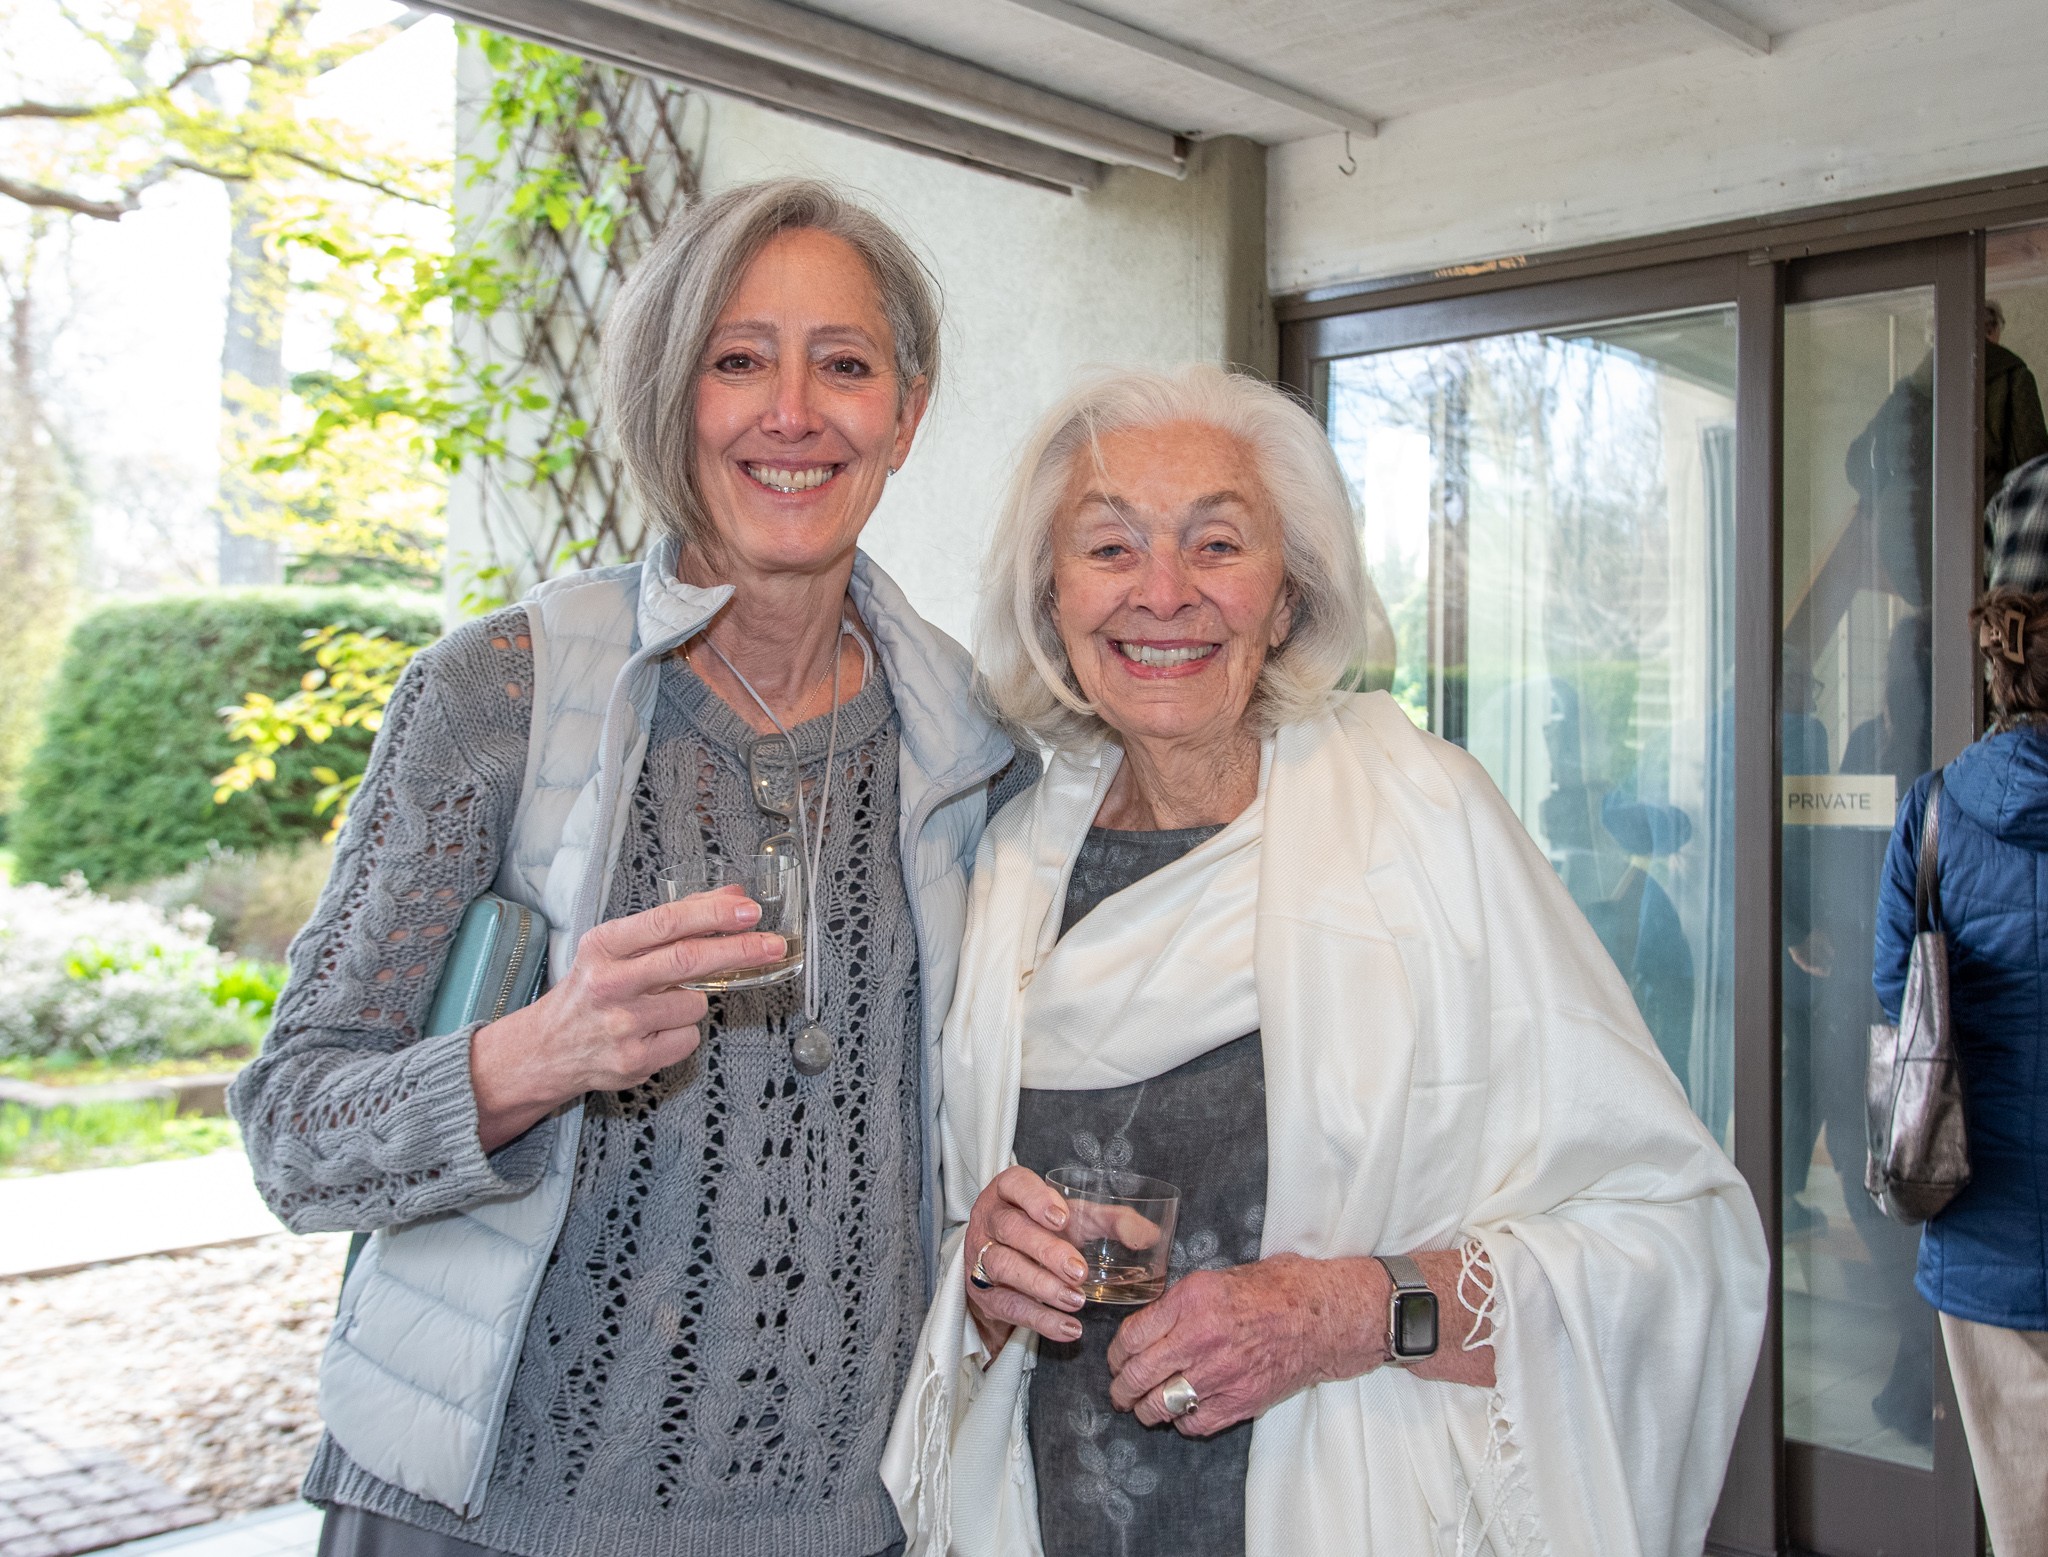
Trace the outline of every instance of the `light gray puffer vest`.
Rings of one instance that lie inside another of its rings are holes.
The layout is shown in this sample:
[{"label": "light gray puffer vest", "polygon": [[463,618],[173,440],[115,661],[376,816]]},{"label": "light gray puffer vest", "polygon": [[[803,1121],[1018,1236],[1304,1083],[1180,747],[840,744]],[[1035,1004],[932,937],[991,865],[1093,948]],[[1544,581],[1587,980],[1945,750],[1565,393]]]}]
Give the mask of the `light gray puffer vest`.
[{"label": "light gray puffer vest", "polygon": [[[353,1461],[380,1479],[472,1518],[482,1505],[527,1322],[568,1206],[583,1111],[579,1102],[556,1115],[546,1168],[531,1192],[377,1232],[349,1276],[321,1365],[320,1407],[328,1428]],[[646,751],[662,656],[702,628],[731,596],[730,588],[700,589],[678,581],[673,543],[661,542],[648,562],[588,572],[542,584],[526,600],[534,656],[533,723],[523,790],[496,890],[544,914],[551,927],[549,981],[558,981],[603,908]],[[928,1271],[937,1250],[938,1039],[957,973],[969,873],[987,815],[987,782],[1013,758],[1012,743],[972,705],[967,653],[917,615],[892,580],[862,554],[857,555],[849,591],[887,670],[899,723],[900,854],[919,953],[923,1028],[923,1232]]]}]

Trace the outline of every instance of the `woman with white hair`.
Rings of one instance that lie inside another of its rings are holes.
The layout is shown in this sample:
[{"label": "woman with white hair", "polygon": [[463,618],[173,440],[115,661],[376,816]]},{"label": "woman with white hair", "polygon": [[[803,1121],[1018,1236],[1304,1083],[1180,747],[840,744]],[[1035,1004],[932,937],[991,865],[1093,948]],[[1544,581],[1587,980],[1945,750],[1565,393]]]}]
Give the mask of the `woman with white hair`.
[{"label": "woman with white hair", "polygon": [[[1698,1553],[1762,1335],[1767,1266],[1760,1222],[1744,1184],[1691,1112],[1595,935],[1476,762],[1416,728],[1386,694],[1339,691],[1389,657],[1387,624],[1361,568],[1346,485],[1314,420],[1276,390],[1208,368],[1099,377],[1051,412],[1027,448],[991,548],[980,619],[980,666],[993,707],[1055,749],[1046,774],[983,838],[943,1060],[947,1262],[883,1467],[915,1553],[1146,1557],[1151,1554]],[[1170,1286],[1135,1312],[1090,1306],[1069,1224],[1094,1215],[1045,1178],[1069,1165],[1143,1175],[1180,1189]]]},{"label": "woman with white hair", "polygon": [[[422,652],[397,690],[262,1054],[233,1095],[262,1192],[292,1229],[376,1232],[348,1278],[321,1372],[322,1437],[304,1492],[327,1508],[322,1557],[866,1557],[900,1550],[901,1530],[877,1470],[937,1261],[936,1048],[963,927],[967,872],[988,814],[1037,771],[974,703],[966,653],[923,620],[857,544],[889,478],[907,457],[939,370],[935,284],[898,233],[831,185],[784,179],[728,190],[685,211],[640,261],[605,322],[606,417],[658,539],[645,563],[562,577]],[[492,890],[550,924],[550,988],[526,1008],[437,1034],[428,1018],[464,906]],[[792,946],[759,930],[762,906],[731,889],[669,897],[668,882],[763,858],[800,861],[801,978],[706,999],[706,981],[783,959]]]}]

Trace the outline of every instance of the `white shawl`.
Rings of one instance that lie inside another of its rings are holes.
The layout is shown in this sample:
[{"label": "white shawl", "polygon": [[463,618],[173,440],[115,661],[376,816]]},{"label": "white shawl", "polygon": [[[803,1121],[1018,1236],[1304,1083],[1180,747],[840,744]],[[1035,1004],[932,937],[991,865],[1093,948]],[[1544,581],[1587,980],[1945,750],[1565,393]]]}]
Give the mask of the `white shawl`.
[{"label": "white shawl", "polygon": [[[1697,1557],[1763,1332],[1768,1265],[1760,1222],[1745,1185],[1691,1112],[1596,936],[1482,769],[1463,752],[1418,731],[1384,693],[1342,698],[1335,713],[1285,728],[1267,745],[1261,805],[1188,858],[1203,889],[1218,890],[1246,854],[1257,863],[1252,931],[1205,948],[1156,923],[1135,941],[1227,992],[1250,970],[1256,1020],[1263,1033],[1270,1155],[1262,1252],[1327,1257],[1483,1245],[1496,1272],[1496,1392],[1437,1382],[1391,1368],[1309,1389],[1271,1407],[1254,1426],[1246,1491],[1247,1557],[1480,1552]],[[937,1290],[882,1466],[916,1557],[1036,1557],[1040,1551],[1023,1411],[1032,1346],[1021,1331],[988,1370],[965,1306],[961,1224],[980,1189],[1009,1162],[1021,1079],[1075,1071],[1056,1013],[1079,994],[1067,973],[1045,992],[1067,877],[1118,760],[1109,748],[1056,758],[1035,790],[1006,809],[982,839],[956,997],[945,1027],[942,1144],[950,1231]],[[1128,975],[1118,996],[1143,994],[1148,978]]]}]

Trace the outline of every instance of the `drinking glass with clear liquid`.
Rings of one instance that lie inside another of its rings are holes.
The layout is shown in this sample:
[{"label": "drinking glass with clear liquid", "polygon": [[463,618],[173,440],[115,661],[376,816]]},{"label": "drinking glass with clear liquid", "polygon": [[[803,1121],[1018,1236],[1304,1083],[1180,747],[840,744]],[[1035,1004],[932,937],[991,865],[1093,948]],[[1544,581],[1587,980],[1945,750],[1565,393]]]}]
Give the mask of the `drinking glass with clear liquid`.
[{"label": "drinking glass with clear liquid", "polygon": [[711,974],[679,986],[705,992],[724,992],[768,986],[795,977],[803,970],[805,905],[801,864],[793,854],[765,852],[735,860],[712,856],[661,872],[657,880],[665,902],[737,884],[761,909],[761,918],[752,929],[781,936],[785,944],[784,956],[774,962]]},{"label": "drinking glass with clear liquid", "polygon": [[1179,1189],[1168,1183],[1126,1171],[1065,1166],[1048,1173],[1046,1180],[1066,1198],[1068,1219],[1063,1236],[1079,1250],[1087,1270],[1077,1287],[1090,1302],[1116,1306],[1140,1306],[1163,1295],[1180,1199]]}]

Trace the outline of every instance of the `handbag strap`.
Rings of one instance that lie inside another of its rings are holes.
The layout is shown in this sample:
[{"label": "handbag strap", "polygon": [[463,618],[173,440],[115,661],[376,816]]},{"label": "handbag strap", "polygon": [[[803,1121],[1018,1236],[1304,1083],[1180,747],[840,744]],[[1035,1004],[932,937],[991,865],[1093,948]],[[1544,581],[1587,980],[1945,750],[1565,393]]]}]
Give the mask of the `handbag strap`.
[{"label": "handbag strap", "polygon": [[1933,772],[1926,799],[1916,875],[1916,930],[1938,930],[1940,926],[1938,859],[1938,838],[1940,801],[1943,788],[1943,770],[1938,769]]}]

